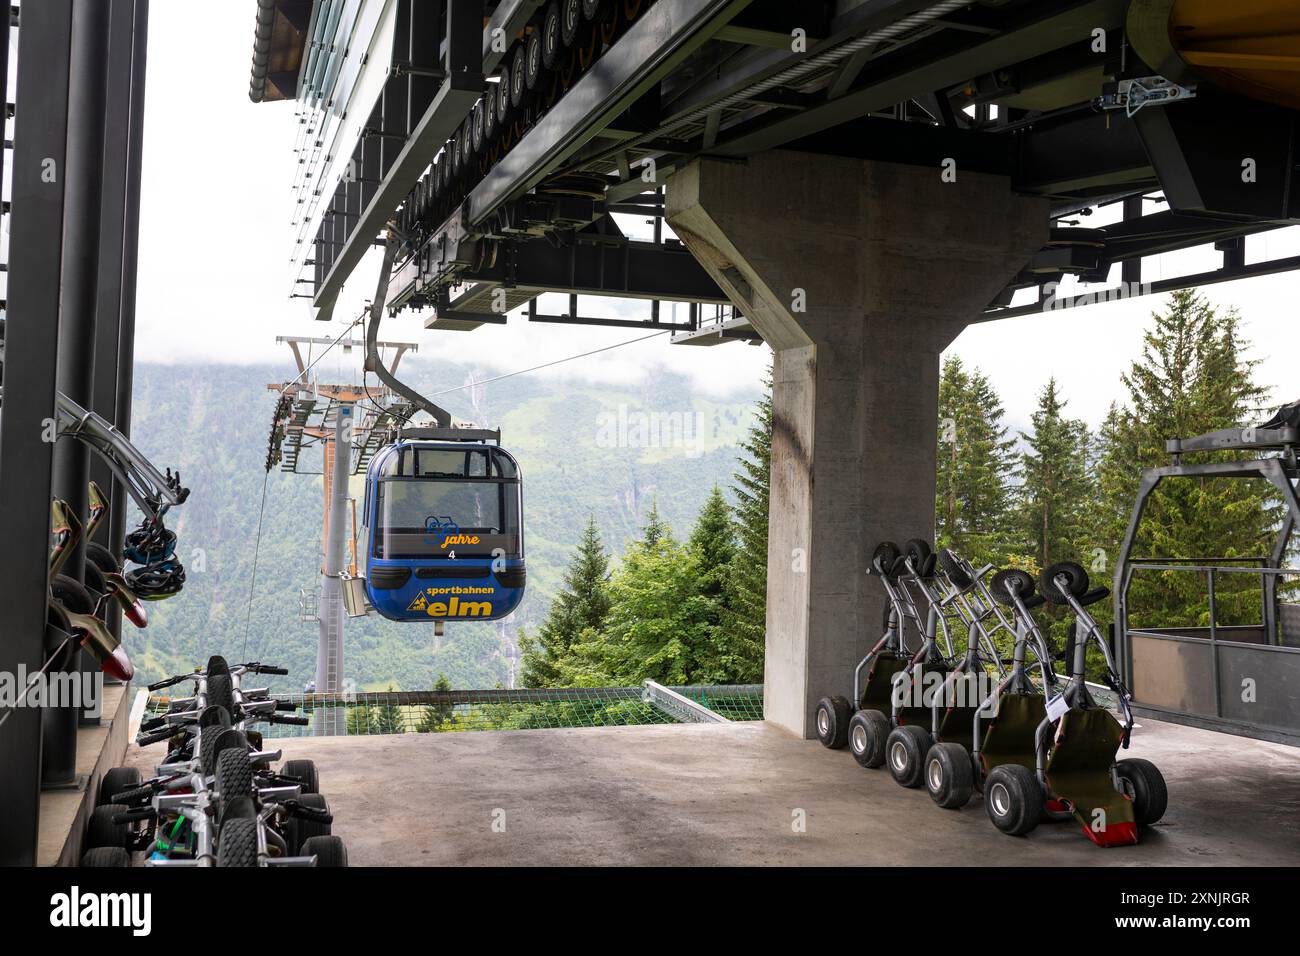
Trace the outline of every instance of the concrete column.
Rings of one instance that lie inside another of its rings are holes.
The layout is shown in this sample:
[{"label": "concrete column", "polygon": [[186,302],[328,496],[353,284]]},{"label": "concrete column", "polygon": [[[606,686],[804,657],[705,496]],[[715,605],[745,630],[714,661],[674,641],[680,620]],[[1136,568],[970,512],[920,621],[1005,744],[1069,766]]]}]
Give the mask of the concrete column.
[{"label": "concrete column", "polygon": [[668,223],[775,351],[765,675],[765,718],[802,736],[812,737],[815,702],[829,693],[850,696],[853,668],[880,634],[884,591],[865,573],[870,552],[879,541],[933,536],[939,354],[1047,241],[1046,202],[1014,195],[1006,178],[958,171],[958,182],[944,183],[939,169],[774,151],[740,164],[701,159],[675,175],[668,189]]}]

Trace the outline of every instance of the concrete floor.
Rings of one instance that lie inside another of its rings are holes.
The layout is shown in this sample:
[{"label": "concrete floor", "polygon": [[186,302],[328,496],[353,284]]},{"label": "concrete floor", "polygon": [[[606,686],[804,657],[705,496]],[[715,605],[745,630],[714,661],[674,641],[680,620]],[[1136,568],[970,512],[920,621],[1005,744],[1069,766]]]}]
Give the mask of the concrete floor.
[{"label": "concrete floor", "polygon": [[[283,740],[285,757],[314,757],[336,819],[333,830],[347,841],[352,865],[780,865],[875,864],[1288,865],[1300,864],[1300,750],[1143,719],[1129,754],[1154,760],[1169,781],[1170,810],[1139,846],[1104,850],[1091,845],[1074,824],[1044,824],[1026,838],[1007,838],[992,827],[978,798],[962,811],[940,811],[923,792],[899,788],[885,771],[861,770],[846,750],[833,752],[762,722]],[[806,832],[794,832],[797,811],[803,811]]]}]

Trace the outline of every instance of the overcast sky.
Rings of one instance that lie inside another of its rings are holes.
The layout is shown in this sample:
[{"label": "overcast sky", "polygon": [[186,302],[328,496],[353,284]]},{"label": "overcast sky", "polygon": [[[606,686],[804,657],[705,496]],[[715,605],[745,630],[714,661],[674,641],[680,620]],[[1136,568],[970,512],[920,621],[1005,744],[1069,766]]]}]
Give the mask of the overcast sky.
[{"label": "overcast sky", "polygon": [[[279,362],[291,369],[288,349],[275,343],[276,334],[337,335],[343,324],[313,322],[307,299],[290,299],[290,228],[295,104],[252,104],[247,96],[255,4],[250,0],[203,5],[202,43],[194,44],[195,6],[185,0],[159,0],[151,5],[136,355],[138,361]],[[1160,298],[1146,298],[972,326],[954,343],[954,351],[992,376],[1014,424],[1026,422],[1037,392],[1052,374],[1060,381],[1072,413],[1096,424],[1112,400],[1121,397],[1119,374],[1139,351],[1142,330]],[[446,349],[456,360],[477,363],[485,374],[517,369],[639,337],[638,329],[532,327],[514,315],[507,326],[464,333],[427,331],[409,312],[385,323],[383,338],[418,341],[424,360]],[[671,346],[661,337],[534,374],[615,383],[632,382],[660,364],[689,375],[697,388],[711,396],[754,392],[770,359],[766,348],[735,344],[706,348]],[[1215,303],[1239,307],[1261,365],[1258,373],[1278,403],[1300,397],[1288,368],[1295,335],[1300,276],[1293,274],[1211,286],[1205,292]],[[378,261],[371,257],[357,271],[335,310],[337,320],[352,320],[374,288]],[[1220,259],[1212,250],[1197,256],[1148,260],[1146,279],[1215,267]],[[1248,260],[1300,253],[1295,229],[1248,241]],[[332,355],[321,368],[350,373],[359,356]],[[648,304],[626,303],[620,311],[647,315]],[[601,304],[594,301],[582,311],[596,313]]]}]

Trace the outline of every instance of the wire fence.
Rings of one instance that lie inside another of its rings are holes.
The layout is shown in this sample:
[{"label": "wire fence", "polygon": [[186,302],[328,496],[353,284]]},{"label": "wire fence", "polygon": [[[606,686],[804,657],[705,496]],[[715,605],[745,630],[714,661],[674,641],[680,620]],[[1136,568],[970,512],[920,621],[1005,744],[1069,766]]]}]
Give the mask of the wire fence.
[{"label": "wire fence", "polygon": [[[596,727],[685,723],[705,720],[750,721],[763,719],[763,685],[692,685],[663,688],[649,682],[639,687],[571,688],[362,692],[340,696],[319,694],[277,694],[275,699],[298,706],[294,713],[309,718],[308,726],[258,723],[254,726],[266,739],[317,735],[317,725],[353,735],[373,735]],[[152,696],[146,709],[151,714],[165,712],[170,699]],[[674,697],[682,697],[696,706],[684,705]]]}]

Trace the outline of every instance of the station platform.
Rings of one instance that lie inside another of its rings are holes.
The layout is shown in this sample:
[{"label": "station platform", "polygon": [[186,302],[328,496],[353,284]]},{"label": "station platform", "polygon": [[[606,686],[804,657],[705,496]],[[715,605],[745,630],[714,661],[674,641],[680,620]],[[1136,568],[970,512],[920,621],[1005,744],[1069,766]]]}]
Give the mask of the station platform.
[{"label": "station platform", "polygon": [[[1137,846],[1107,849],[1094,847],[1073,823],[1045,824],[1021,839],[994,830],[978,797],[962,811],[940,811],[923,791],[903,790],[884,771],[861,770],[847,751],[831,751],[763,722],[289,739],[274,742],[289,757],[313,757],[353,865],[1022,865],[1293,865],[1300,856],[1300,749],[1144,719],[1135,731],[1130,755],[1149,758],[1163,770],[1171,793],[1168,814]],[[132,748],[131,759],[147,774],[149,753]]]}]

